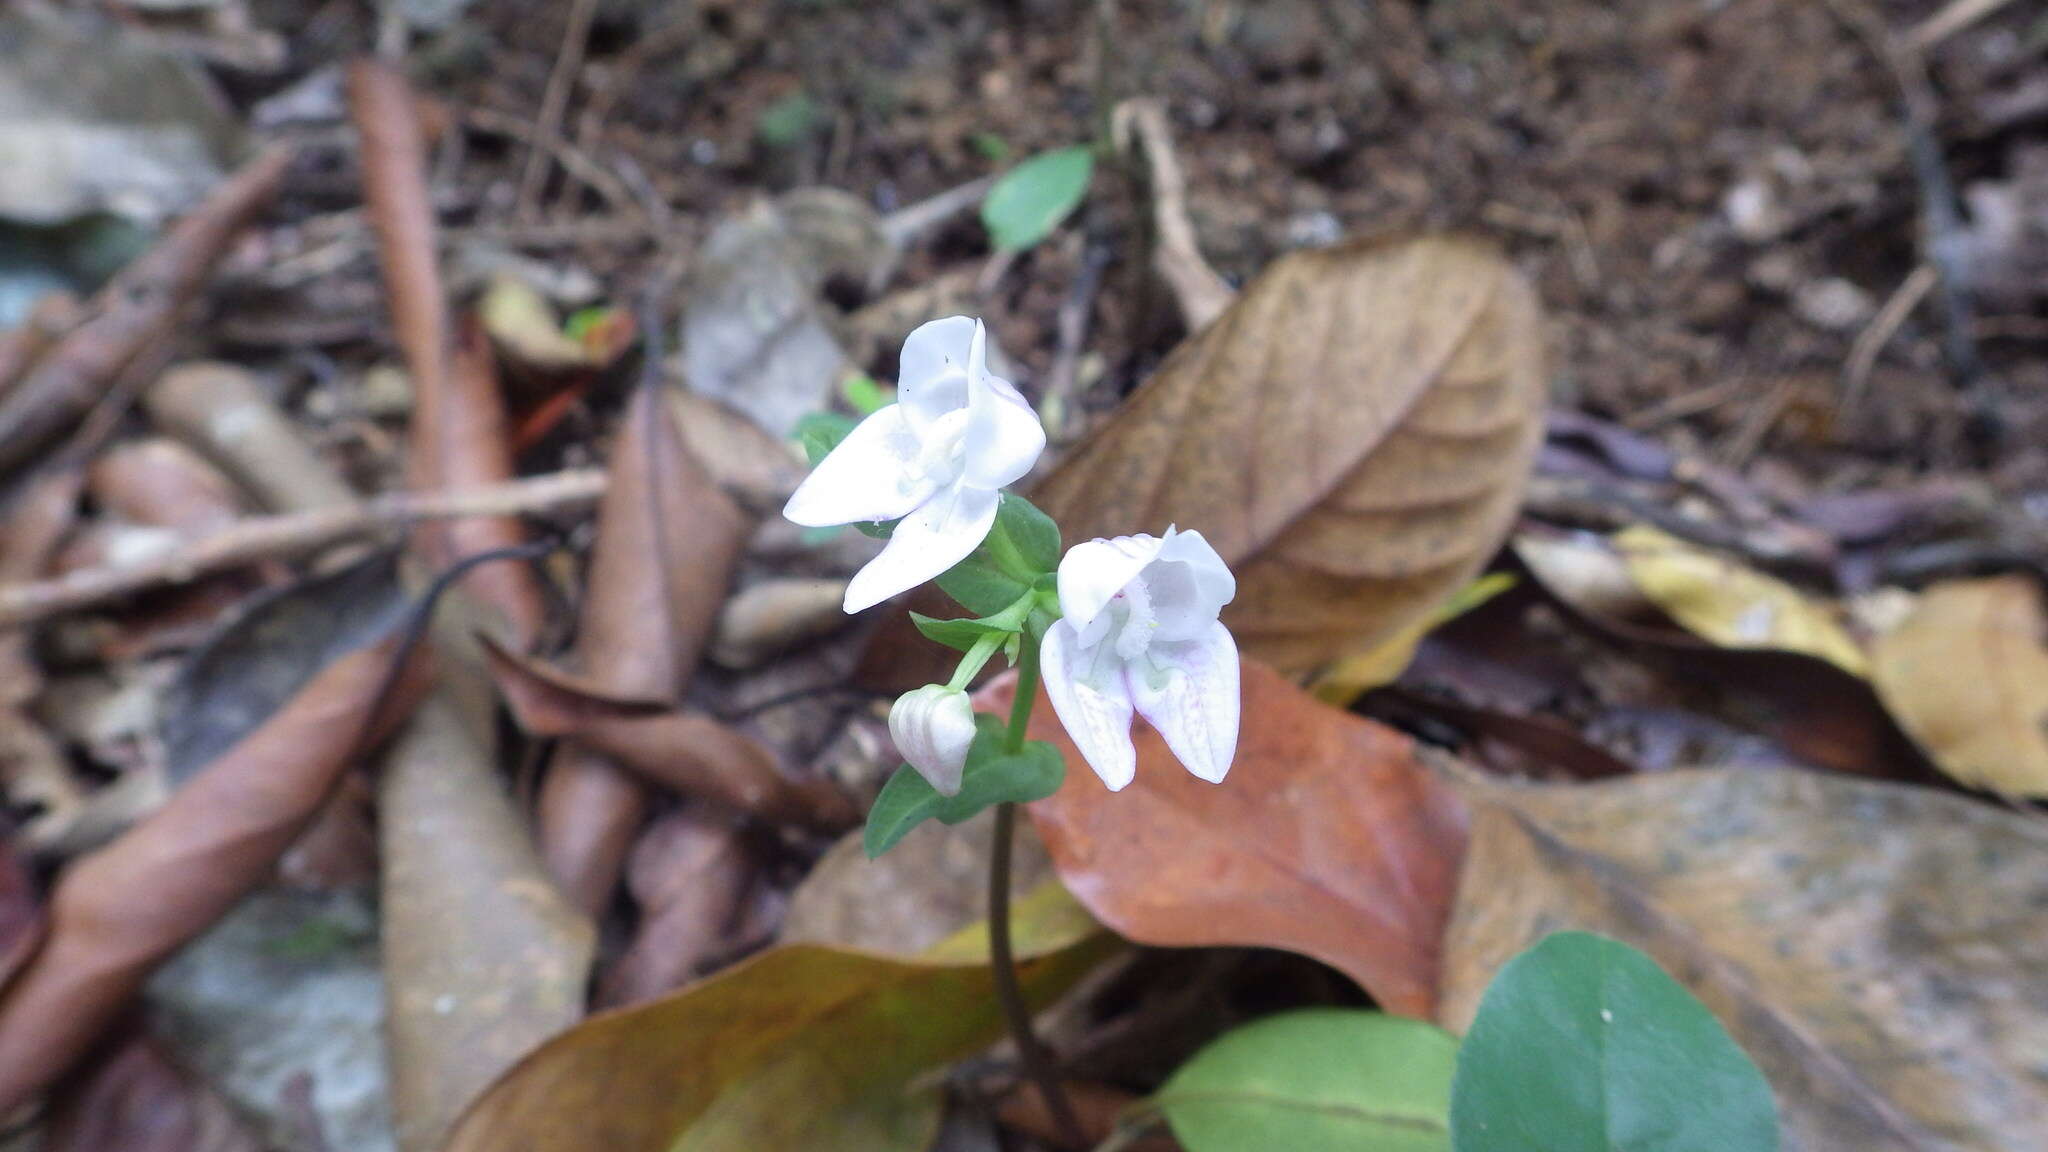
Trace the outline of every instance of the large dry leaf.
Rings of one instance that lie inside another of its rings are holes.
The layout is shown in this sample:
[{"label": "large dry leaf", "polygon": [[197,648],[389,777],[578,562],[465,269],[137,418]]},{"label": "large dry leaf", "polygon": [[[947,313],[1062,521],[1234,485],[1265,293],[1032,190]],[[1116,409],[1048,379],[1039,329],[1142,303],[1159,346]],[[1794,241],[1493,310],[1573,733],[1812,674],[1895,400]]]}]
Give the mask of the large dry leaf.
[{"label": "large dry leaf", "polygon": [[[418,676],[392,674],[399,644],[391,626],[356,634],[357,644],[303,666],[269,663],[269,681],[221,675],[222,666],[265,667],[293,637],[278,622],[303,619],[309,598],[329,622],[366,615],[362,590],[343,573],[256,605],[201,656],[189,696],[213,722],[174,742],[198,768],[165,805],[103,848],[70,864],[51,895],[49,938],[0,994],[0,1112],[7,1112],[54,1080],[96,1040],[160,961],[204,931],[271,876],[279,858],[315,816],[340,776],[417,699]],[[241,695],[232,686],[246,682],[281,689],[273,695]]]},{"label": "large dry leaf", "polygon": [[2039,1063],[2048,1046],[2048,972],[2048,832],[2037,819],[1931,790],[1797,772],[1721,769],[1691,771],[1592,785],[1512,785],[1459,773],[1473,811],[1472,840],[1446,945],[1440,1022],[1456,1031],[1468,1026],[1486,984],[1500,964],[1550,931],[1589,928],[1640,946],[1701,997],[1763,1069],[1779,1098],[1786,1152],[2011,1149],[2048,1130],[2048,1088]]},{"label": "large dry leaf", "polygon": [[1159,371],[1033,495],[1070,540],[1198,528],[1234,568],[1239,595],[1224,617],[1247,652],[1292,671],[1369,647],[1416,619],[1469,579],[1498,547],[1512,522],[1541,433],[1545,381],[1537,304],[1525,281],[1493,249],[1461,238],[1429,238],[1291,253],[1273,264],[1211,326],[1182,345]]},{"label": "large dry leaf", "polygon": [[[985,1048],[1002,1034],[1002,1025],[984,953],[971,959],[910,960],[808,945],[775,949],[715,977],[645,1005],[593,1017],[522,1062],[484,1096],[456,1128],[445,1152],[581,1152],[586,1149],[710,1152],[824,1148],[882,1152],[920,1152],[930,1145],[939,1121],[938,1084],[923,1074]],[[1107,942],[1084,921],[1065,937],[1019,938],[1021,980],[1029,1000],[1041,1006],[1084,974],[1104,953]]]},{"label": "large dry leaf", "polygon": [[1927,589],[1906,621],[1876,641],[1871,676],[1888,707],[1948,774],[1968,785],[2020,796],[2048,796],[2048,617],[2044,617],[2040,590],[2027,575],[2009,575],[1987,579],[1951,581]]},{"label": "large dry leaf", "polygon": [[523,823],[487,760],[445,697],[429,699],[394,744],[380,779],[384,972],[388,997],[394,1121],[400,1152],[434,1149],[462,1109],[515,1060],[581,1017],[595,934],[590,922],[569,905],[544,872]]},{"label": "large dry leaf", "polygon": [[[1234,766],[1221,786],[1203,782],[1179,767],[1154,731],[1139,731],[1137,779],[1121,793],[1110,793],[1073,749],[1043,701],[1034,713],[1033,734],[1057,742],[1067,758],[1068,776],[1059,793],[1030,807],[1031,814],[1068,889],[1099,919],[1134,941],[1172,946],[1255,945],[1300,951],[1346,972],[1390,1011],[1425,1017],[1435,1008],[1440,941],[1465,841],[1465,817],[1459,801],[1419,762],[1410,738],[1319,702],[1256,661],[1245,661],[1242,677],[1243,726]],[[985,691],[984,709],[1007,709],[1013,681],[1005,679]]]},{"label": "large dry leaf", "polygon": [[[690,454],[657,387],[644,385],[632,398],[610,464],[610,483],[600,514],[574,660],[594,685],[629,695],[680,700],[688,686],[744,545],[748,520]],[[646,816],[647,784],[599,753],[581,748],[558,758],[544,782],[539,803],[537,837],[551,870],[579,906],[596,914],[610,901],[631,841]]]}]

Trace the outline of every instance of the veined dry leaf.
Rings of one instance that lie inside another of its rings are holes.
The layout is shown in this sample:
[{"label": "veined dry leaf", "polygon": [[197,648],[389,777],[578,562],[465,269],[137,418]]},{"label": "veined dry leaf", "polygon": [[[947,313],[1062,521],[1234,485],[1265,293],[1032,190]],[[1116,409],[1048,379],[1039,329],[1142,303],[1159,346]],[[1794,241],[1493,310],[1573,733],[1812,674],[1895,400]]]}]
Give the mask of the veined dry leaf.
[{"label": "veined dry leaf", "polygon": [[[1242,729],[1234,766],[1221,786],[1201,781],[1182,769],[1150,728],[1137,732],[1138,766],[1135,782],[1120,793],[1111,794],[1074,750],[1047,706],[1034,709],[1033,734],[1059,744],[1069,767],[1062,790],[1029,808],[1066,887],[1101,921],[1137,942],[1172,946],[1253,945],[1299,951],[1344,971],[1392,1012],[1427,1017],[1435,1007],[1440,943],[1466,838],[1463,805],[1417,759],[1414,743],[1402,734],[1323,704],[1254,660],[1242,668]],[[983,691],[982,710],[1007,710],[1015,681],[1006,677]]]},{"label": "veined dry leaf", "polygon": [[595,938],[593,926],[566,901],[545,873],[522,821],[486,758],[445,696],[429,699],[394,743],[380,778],[379,803],[383,869],[381,894],[394,1121],[400,1152],[426,1152],[436,1147],[462,1109],[514,1061],[581,1017]]},{"label": "veined dry leaf", "polygon": [[2048,981],[2039,959],[2048,953],[2048,832],[2033,818],[1941,792],[1802,772],[1715,768],[1587,785],[1515,785],[1456,771],[1473,813],[1471,844],[1445,949],[1440,1023],[1458,1032],[1469,1024],[1487,982],[1503,962],[1553,930],[1601,931],[1642,948],[1704,1001],[1764,1071],[1779,1099],[1784,1152],[2012,1149],[2015,1134],[2048,1131],[2048,1085],[2040,1074],[2040,1054],[2048,1050]]},{"label": "veined dry leaf", "polygon": [[[49,901],[49,938],[0,994],[0,1113],[9,1111],[56,1079],[96,1041],[159,962],[210,926],[271,876],[277,861],[319,810],[337,778],[407,711],[420,686],[410,667],[393,680],[398,640],[389,626],[356,633],[356,644],[303,668],[288,661],[268,685],[282,689],[268,697],[238,696],[234,677],[211,676],[219,693],[199,685],[189,695],[213,721],[179,744],[199,767],[163,806],[100,850],[74,861],[62,874]],[[361,588],[344,575],[313,582],[254,606],[209,650],[217,664],[240,646],[253,666],[304,639],[279,633],[279,622],[300,619],[301,599],[324,604],[328,622],[365,615]]]},{"label": "veined dry leaf", "polygon": [[[498,1082],[459,1123],[444,1152],[579,1152],[590,1148],[726,1152],[819,1148],[919,1152],[929,1146],[939,1122],[938,1084],[923,1074],[987,1047],[1003,1033],[985,953],[945,961],[900,959],[811,945],[789,945],[767,952],[717,976],[647,1004],[594,1017],[535,1052]],[[1019,933],[1020,977],[1028,999],[1040,1007],[1084,975],[1110,945],[1090,924],[1078,932],[1036,940]]]},{"label": "veined dry leaf", "polygon": [[1275,262],[1211,326],[1192,338],[1032,495],[1071,541],[1179,527],[1200,530],[1235,570],[1239,593],[1224,618],[1246,651],[1289,671],[1306,669],[1390,637],[1470,579],[1501,542],[1512,522],[1541,435],[1545,381],[1537,304],[1525,281],[1493,249],[1467,239],[1434,237],[1291,253]]},{"label": "veined dry leaf", "polygon": [[1927,589],[1906,622],[1878,639],[1873,650],[1872,679],[1889,709],[1948,774],[1968,785],[2017,796],[2048,797],[2048,616],[2044,616],[2040,591],[2029,577],[2016,574],[1985,579],[1950,581]]},{"label": "veined dry leaf", "polygon": [[1777,649],[1814,655],[1858,676],[1867,674],[1869,664],[1860,645],[1851,637],[1830,608],[1780,580],[1749,567],[1732,558],[1679,539],[1649,525],[1631,525],[1611,538],[1635,585],[1661,609],[1695,635],[1728,647]]},{"label": "veined dry leaf", "polygon": [[[643,386],[633,396],[612,453],[609,488],[601,508],[574,660],[592,686],[630,696],[679,701],[686,690],[726,593],[745,540],[748,518],[711,481],[683,444],[671,411],[655,386]],[[627,850],[645,815],[646,783],[600,755],[586,750],[557,758],[542,787],[536,834],[550,869],[581,909],[596,914],[611,900]]]}]

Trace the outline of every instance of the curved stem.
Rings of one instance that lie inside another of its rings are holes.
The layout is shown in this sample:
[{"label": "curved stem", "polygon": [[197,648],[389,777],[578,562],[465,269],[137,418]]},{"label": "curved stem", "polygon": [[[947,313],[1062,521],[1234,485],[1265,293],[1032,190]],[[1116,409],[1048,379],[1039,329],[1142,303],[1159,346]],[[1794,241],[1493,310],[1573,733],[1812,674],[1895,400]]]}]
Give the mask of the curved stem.
[{"label": "curved stem", "polygon": [[[1030,1012],[1019,985],[1010,936],[1009,898],[1011,862],[1017,804],[1008,801],[997,806],[992,844],[988,918],[992,968],[997,995],[1026,1075],[1036,1085],[1067,1147],[1085,1148],[1086,1139],[1050,1058],[1033,1031]],[[1015,722],[1018,714],[1028,718],[1028,702],[1020,712],[1013,712],[1012,734],[1021,726]],[[1035,672],[1035,654],[1025,666]],[[1027,643],[1026,652],[1032,652],[1036,646]]]},{"label": "curved stem", "polygon": [[1012,707],[1005,735],[1005,751],[1014,754],[1022,751],[1029,720],[1038,690],[1040,661],[1040,638],[1028,631],[1023,635],[1018,656],[1018,673]]}]

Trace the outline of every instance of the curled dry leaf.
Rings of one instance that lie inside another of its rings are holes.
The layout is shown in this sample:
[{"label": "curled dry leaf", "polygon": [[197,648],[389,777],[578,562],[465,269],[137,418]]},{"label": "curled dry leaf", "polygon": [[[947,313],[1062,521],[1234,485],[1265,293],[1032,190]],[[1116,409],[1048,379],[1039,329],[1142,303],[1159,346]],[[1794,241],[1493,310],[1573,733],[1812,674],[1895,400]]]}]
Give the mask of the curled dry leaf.
[{"label": "curled dry leaf", "polygon": [[861,814],[848,797],[828,780],[784,773],[773,754],[758,741],[705,714],[672,708],[663,700],[623,699],[493,644],[486,646],[495,680],[520,726],[533,735],[571,738],[610,757],[649,780],[678,791],[764,820],[838,831],[860,822]]},{"label": "curled dry leaf", "polygon": [[1467,582],[1500,544],[1512,522],[1542,431],[1544,380],[1539,313],[1532,292],[1503,258],[1482,244],[1453,237],[1292,252],[1269,268],[1210,326],[1192,338],[1032,495],[1072,541],[1178,527],[1201,530],[1238,575],[1238,594],[1224,617],[1245,650],[1286,670],[1301,670],[1383,641]]},{"label": "curled dry leaf", "polygon": [[[658,388],[646,385],[634,394],[612,454],[609,485],[601,509],[574,659],[592,686],[625,696],[677,701],[686,691],[731,580],[749,526],[746,516],[716,487],[685,446]],[[626,849],[645,817],[646,782],[587,749],[560,758],[549,772],[541,792],[537,835],[550,869],[580,907],[595,914],[607,904],[617,882]]]},{"label": "curled dry leaf", "polygon": [[1468,1026],[1486,985],[1501,964],[1552,931],[1575,928],[1602,932],[1641,947],[1703,1000],[1762,1069],[1778,1096],[1785,1152],[1853,1149],[1882,1152],[2011,1148],[2014,1133],[2048,1131],[2048,1088],[2038,1072],[2046,1034],[2038,1007],[2048,993],[2038,958],[2048,954],[2048,834],[2037,820],[1936,791],[1798,772],[1715,768],[1589,785],[1509,785],[1462,771],[1454,773],[1473,810],[1472,841],[1446,943],[1440,1023],[1458,1032]]},{"label": "curled dry leaf", "polygon": [[[1029,808],[1066,887],[1100,920],[1136,942],[1173,946],[1252,945],[1300,951],[1343,971],[1392,1012],[1425,1017],[1435,1009],[1440,940],[1466,839],[1463,806],[1420,762],[1407,736],[1323,704],[1256,661],[1246,660],[1242,669],[1243,725],[1234,765],[1223,785],[1205,783],[1183,770],[1149,727],[1139,733],[1136,781],[1120,793],[1110,794],[1076,753],[1046,706],[1034,710],[1033,734],[1058,743],[1068,763],[1067,780],[1057,794]],[[1014,681],[1006,677],[983,691],[983,709],[1006,710]]]},{"label": "curled dry leaf", "polygon": [[[61,874],[49,901],[49,938],[0,995],[0,1112],[9,1111],[56,1079],[89,1048],[158,963],[206,929],[270,877],[280,856],[316,814],[338,778],[399,717],[416,694],[418,678],[393,669],[399,646],[394,628],[404,615],[380,613],[374,583],[353,570],[304,585],[255,605],[212,646],[203,668],[245,661],[252,668],[269,665],[276,679],[220,677],[218,690],[196,683],[183,697],[210,722],[168,742],[196,768],[167,803],[102,849],[77,860]],[[303,645],[290,622],[308,616],[355,624],[354,644],[338,652]],[[304,666],[279,657],[279,649],[316,653]],[[233,685],[263,683],[276,691],[246,697]]]},{"label": "curled dry leaf", "polygon": [[196,535],[226,527],[241,515],[241,501],[231,482],[200,455],[176,441],[160,438],[148,438],[119,445],[102,454],[87,472],[87,492],[108,514],[133,523],[176,529],[183,535]]},{"label": "curled dry leaf", "polygon": [[344,479],[307,443],[299,429],[271,400],[257,379],[241,366],[217,362],[195,362],[167,370],[143,396],[144,407],[155,424],[180,441],[209,457],[245,488],[266,509],[281,512],[302,511],[352,502],[355,495]]},{"label": "curled dry leaf", "polygon": [[1827,661],[1854,675],[1865,675],[1868,664],[1862,648],[1844,627],[1831,606],[1809,597],[1784,582],[1719,553],[1679,539],[1648,525],[1635,525],[1616,533],[1611,540],[1632,581],[1652,602],[1692,633],[1725,647],[1764,648],[1804,653]]},{"label": "curled dry leaf", "polygon": [[[833,1148],[917,1152],[929,1147],[940,1119],[939,1087],[927,1073],[988,1047],[1003,1031],[984,947],[972,957],[914,961],[812,945],[788,945],[770,951],[707,980],[644,1005],[593,1017],[540,1049],[500,1080],[459,1123],[444,1152],[577,1152],[591,1148],[687,1148],[704,1152],[753,1152],[760,1149]],[[1028,1001],[1041,1007],[1089,971],[1111,944],[1087,921],[1045,920],[1046,932],[1028,915],[1018,934],[1020,980]]]},{"label": "curled dry leaf", "polygon": [[394,743],[379,781],[384,969],[388,1003],[394,1122],[400,1152],[430,1152],[463,1108],[514,1061],[581,1017],[595,934],[590,922],[567,902],[546,874],[520,816],[498,782],[492,764],[445,697],[430,698]]},{"label": "curled dry leaf", "polygon": [[679,987],[698,974],[703,963],[728,945],[757,866],[738,827],[685,807],[656,820],[641,836],[628,865],[628,886],[642,914],[632,942],[601,979],[596,1001],[603,1008],[642,1002]]},{"label": "curled dry leaf", "polygon": [[1946,773],[1965,784],[2016,796],[2048,797],[2048,616],[2044,616],[2040,590],[2028,576],[2014,574],[1987,579],[1951,581],[1927,589],[1907,620],[1875,642],[1871,675],[1886,704]]}]

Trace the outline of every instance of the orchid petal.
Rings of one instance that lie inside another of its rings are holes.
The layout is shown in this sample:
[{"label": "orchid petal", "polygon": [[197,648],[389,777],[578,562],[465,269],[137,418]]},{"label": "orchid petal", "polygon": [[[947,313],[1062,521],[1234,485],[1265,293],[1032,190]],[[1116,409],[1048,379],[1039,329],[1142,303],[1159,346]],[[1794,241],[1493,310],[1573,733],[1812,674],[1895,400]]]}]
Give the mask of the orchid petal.
[{"label": "orchid petal", "polygon": [[884,550],[853,576],[845,594],[844,610],[849,613],[861,611],[941,575],[972,553],[994,525],[999,499],[997,492],[956,485],[936,494],[900,520]]},{"label": "orchid petal", "polygon": [[1235,579],[1220,556],[1198,531],[1178,532],[1169,527],[1156,561],[1142,574],[1150,593],[1158,641],[1188,641],[1202,638],[1225,604],[1235,598]]},{"label": "orchid petal", "polygon": [[1129,687],[1136,709],[1158,730],[1178,760],[1197,778],[1220,784],[1230,768],[1236,745],[1240,718],[1239,659],[1234,641],[1224,624],[1212,621],[1199,640],[1155,644],[1149,657],[1164,674],[1150,677],[1142,665],[1129,667]]},{"label": "orchid petal", "polygon": [[885,521],[904,516],[932,495],[936,485],[914,469],[921,443],[909,427],[900,406],[888,406],[865,418],[825,457],[797,488],[784,509],[785,517],[800,525],[818,527],[869,521]]},{"label": "orchid petal", "polygon": [[1135,777],[1136,755],[1130,732],[1134,704],[1120,666],[1111,658],[1107,675],[1096,675],[1097,650],[1080,643],[1078,630],[1064,618],[1051,625],[1043,636],[1041,651],[1042,680],[1055,712],[1081,755],[1112,792],[1122,790]]},{"label": "orchid petal", "polygon": [[1163,543],[1161,539],[1146,534],[1087,541],[1069,549],[1058,568],[1058,589],[1063,616],[1080,631],[1093,623],[1110,601],[1157,556]]},{"label": "orchid petal", "polygon": [[965,315],[931,321],[918,327],[907,337],[901,352],[898,376],[898,397],[912,426],[919,430],[946,413],[967,406],[971,347],[981,322]]},{"label": "orchid petal", "polygon": [[1039,418],[1027,400],[1009,382],[988,373],[986,362],[986,333],[977,320],[970,345],[968,375],[968,403],[970,418],[965,437],[965,480],[976,487],[1001,488],[1027,476],[1045,447],[1046,436]]}]

